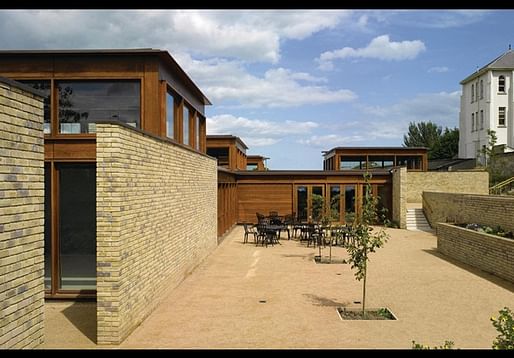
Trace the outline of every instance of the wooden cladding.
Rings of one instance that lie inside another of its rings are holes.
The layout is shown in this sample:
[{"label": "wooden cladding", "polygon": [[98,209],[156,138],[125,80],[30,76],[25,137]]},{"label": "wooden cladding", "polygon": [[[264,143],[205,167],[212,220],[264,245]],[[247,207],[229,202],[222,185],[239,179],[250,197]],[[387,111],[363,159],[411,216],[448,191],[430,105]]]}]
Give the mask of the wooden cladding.
[{"label": "wooden cladding", "polygon": [[234,225],[237,223],[237,200],[236,183],[218,183],[218,219],[217,217],[218,225],[218,237],[221,237],[226,232]]},{"label": "wooden cladding", "polygon": [[90,135],[90,138],[78,138],[52,139],[48,138],[44,140],[45,154],[45,161],[69,161],[96,160],[96,139],[94,135]]},{"label": "wooden cladding", "polygon": [[265,183],[261,184],[243,184],[239,183],[237,188],[238,204],[238,222],[257,223],[256,212],[268,215],[270,211],[278,211],[279,215],[291,214],[293,205],[293,184],[287,184]]}]

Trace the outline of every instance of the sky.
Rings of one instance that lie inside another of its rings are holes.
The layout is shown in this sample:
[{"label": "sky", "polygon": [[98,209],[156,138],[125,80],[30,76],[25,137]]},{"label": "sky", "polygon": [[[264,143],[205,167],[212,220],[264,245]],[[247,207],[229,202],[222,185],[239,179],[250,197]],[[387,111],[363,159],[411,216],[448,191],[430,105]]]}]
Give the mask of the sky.
[{"label": "sky", "polygon": [[156,48],[168,51],[213,104],[206,107],[207,134],[232,134],[240,137],[248,146],[247,154],[259,154],[270,158],[267,162],[270,169],[322,169],[322,151],[339,146],[401,146],[410,122],[432,121],[443,127],[458,127],[461,87],[459,82],[506,51],[514,41],[514,10],[508,10],[311,10],[0,10],[0,49],[93,49],[116,48]]}]

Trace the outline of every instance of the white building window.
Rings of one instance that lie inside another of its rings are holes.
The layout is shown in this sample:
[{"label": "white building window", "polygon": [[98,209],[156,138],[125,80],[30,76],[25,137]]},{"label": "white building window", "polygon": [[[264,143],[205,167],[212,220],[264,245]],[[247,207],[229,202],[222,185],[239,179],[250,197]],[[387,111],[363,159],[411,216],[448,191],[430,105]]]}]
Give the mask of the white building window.
[{"label": "white building window", "polygon": [[480,99],[483,99],[484,97],[484,91],[483,84],[483,80],[480,80]]},{"label": "white building window", "polygon": [[474,84],[472,84],[471,87],[471,102],[474,102]]},{"label": "white building window", "polygon": [[504,127],[505,125],[505,113],[506,107],[499,107],[498,110],[498,126],[500,126]]},{"label": "white building window", "polygon": [[475,127],[475,120],[474,113],[471,114],[471,120],[472,118],[471,122],[472,126],[471,127],[471,132],[473,132]]},{"label": "white building window", "polygon": [[475,89],[476,91],[476,99],[478,102],[479,98],[479,82],[477,81]]},{"label": "white building window", "polygon": [[498,92],[504,93],[505,91],[505,77],[503,76],[499,76],[498,83]]},{"label": "white building window", "polygon": [[483,130],[484,128],[484,112],[482,109],[480,112],[480,129]]}]

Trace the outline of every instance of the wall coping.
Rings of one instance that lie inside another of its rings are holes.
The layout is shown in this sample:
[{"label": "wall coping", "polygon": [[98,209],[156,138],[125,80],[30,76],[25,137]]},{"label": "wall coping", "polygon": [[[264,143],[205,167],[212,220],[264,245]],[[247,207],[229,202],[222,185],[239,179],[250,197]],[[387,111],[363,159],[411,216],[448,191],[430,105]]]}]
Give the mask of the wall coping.
[{"label": "wall coping", "polygon": [[197,150],[169,138],[164,138],[148,132],[139,128],[134,127],[120,121],[108,119],[104,120],[100,119],[95,121],[96,124],[105,124],[116,125],[130,130],[164,143],[172,144],[173,145],[186,150],[213,160],[217,160],[217,159],[204,153],[197,151]]},{"label": "wall coping", "polygon": [[430,194],[445,195],[460,196],[477,197],[488,198],[496,200],[510,201],[514,202],[514,197],[510,197],[503,195],[488,195],[484,194],[462,193],[457,193],[443,192],[423,191],[422,194],[423,196],[425,193]]},{"label": "wall coping", "polygon": [[17,88],[30,93],[43,99],[47,97],[44,93],[29,86],[14,80],[4,77],[0,76],[0,82]]},{"label": "wall coping", "polygon": [[473,230],[461,227],[449,223],[445,223],[439,222],[435,224],[453,228],[456,229],[460,229],[480,235],[483,235],[490,238],[502,241],[514,247],[514,239],[510,239],[504,238],[500,236],[494,235],[489,234],[484,232],[480,232]]}]

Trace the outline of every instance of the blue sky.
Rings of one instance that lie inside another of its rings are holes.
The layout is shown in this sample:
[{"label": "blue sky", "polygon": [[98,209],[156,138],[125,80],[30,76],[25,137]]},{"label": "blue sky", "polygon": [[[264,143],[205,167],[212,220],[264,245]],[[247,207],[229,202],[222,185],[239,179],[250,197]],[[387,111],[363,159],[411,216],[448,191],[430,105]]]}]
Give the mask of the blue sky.
[{"label": "blue sky", "polygon": [[241,137],[249,147],[247,154],[260,154],[271,158],[268,162],[270,169],[322,169],[322,151],[338,146],[401,146],[410,121],[432,121],[444,127],[457,127],[460,102],[460,81],[504,52],[514,43],[514,11],[510,10],[402,10],[236,10],[66,10],[0,10],[0,49],[156,48],[168,50],[213,103],[206,108],[208,134],[233,134]]}]

